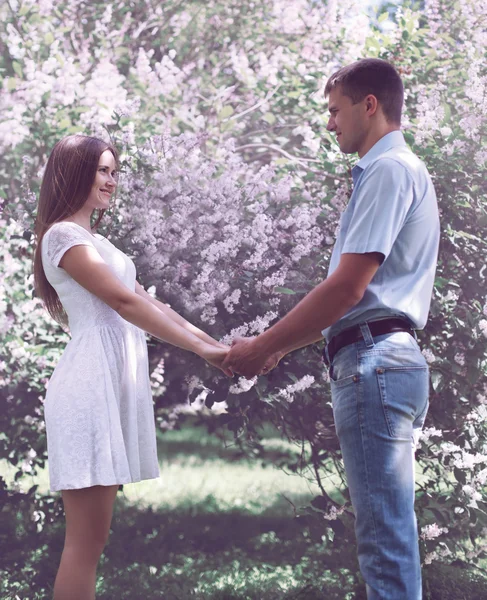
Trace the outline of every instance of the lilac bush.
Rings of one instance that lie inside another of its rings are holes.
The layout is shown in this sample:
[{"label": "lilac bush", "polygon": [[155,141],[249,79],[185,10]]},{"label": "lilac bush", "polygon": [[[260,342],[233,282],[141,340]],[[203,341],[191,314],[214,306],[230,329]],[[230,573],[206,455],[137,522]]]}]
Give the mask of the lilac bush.
[{"label": "lilac bush", "polygon": [[[135,259],[141,283],[186,316],[221,339],[260,333],[324,278],[338,218],[350,195],[352,160],[343,156],[325,129],[327,118],[322,92],[327,77],[338,67],[365,55],[392,60],[403,77],[406,90],[403,130],[410,147],[425,161],[433,177],[441,209],[442,239],[430,319],[420,339],[432,374],[431,406],[418,455],[419,466],[417,503],[425,561],[461,559],[474,564],[485,557],[487,456],[487,307],[486,274],[487,205],[485,194],[487,87],[487,7],[476,0],[426,0],[423,10],[402,7],[368,16],[358,1],[273,0],[265,3],[167,2],[154,8],[151,2],[83,3],[67,0],[61,3],[12,0],[0,6],[1,28],[0,89],[0,194],[2,209],[0,326],[2,330],[0,396],[7,407],[1,453],[21,474],[45,461],[42,421],[42,390],[68,335],[49,319],[32,293],[30,232],[35,196],[49,151],[59,138],[75,131],[113,138],[122,151],[123,168],[117,205],[104,232]],[[349,508],[324,371],[318,345],[289,355],[273,373],[256,381],[223,380],[190,355],[150,342],[158,420],[162,427],[175,426],[174,407],[204,394],[207,406],[225,400],[228,411],[218,419],[260,451],[260,425],[269,421],[304,449],[298,461],[282,458],[282,465],[318,480],[324,493],[308,511],[327,532],[340,530],[337,522],[350,526]],[[334,495],[322,483],[330,476],[342,482]]]}]

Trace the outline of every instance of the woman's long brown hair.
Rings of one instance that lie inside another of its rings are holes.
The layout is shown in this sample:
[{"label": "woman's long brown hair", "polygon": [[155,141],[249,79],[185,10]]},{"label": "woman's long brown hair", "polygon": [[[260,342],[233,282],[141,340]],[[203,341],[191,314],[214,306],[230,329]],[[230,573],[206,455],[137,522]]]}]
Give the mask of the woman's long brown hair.
[{"label": "woman's long brown hair", "polygon": [[[67,325],[66,314],[55,290],[47,280],[42,264],[41,255],[42,239],[50,226],[71,216],[81,209],[90,194],[97,172],[100,156],[107,150],[112,152],[118,169],[118,152],[113,146],[97,138],[81,135],[71,135],[57,142],[52,151],[47,162],[41,186],[35,224],[34,285],[36,295],[43,300],[47,310],[54,319],[62,324]],[[92,226],[95,230],[100,223],[106,210],[100,209]]]}]

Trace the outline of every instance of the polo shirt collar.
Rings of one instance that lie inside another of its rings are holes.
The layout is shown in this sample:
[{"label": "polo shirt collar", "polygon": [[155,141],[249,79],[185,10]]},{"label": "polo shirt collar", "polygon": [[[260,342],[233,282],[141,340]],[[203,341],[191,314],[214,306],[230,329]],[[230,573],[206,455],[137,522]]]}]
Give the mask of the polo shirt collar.
[{"label": "polo shirt collar", "polygon": [[387,134],[377,141],[373,147],[356,163],[355,167],[359,167],[362,171],[379,156],[394,147],[402,146],[406,146],[406,143],[403,134],[400,130],[396,130]]}]

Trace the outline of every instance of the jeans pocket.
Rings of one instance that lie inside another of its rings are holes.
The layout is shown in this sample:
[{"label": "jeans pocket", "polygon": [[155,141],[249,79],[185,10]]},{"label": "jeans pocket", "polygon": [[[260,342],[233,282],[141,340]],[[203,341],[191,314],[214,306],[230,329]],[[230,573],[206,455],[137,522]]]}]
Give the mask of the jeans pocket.
[{"label": "jeans pocket", "polygon": [[411,439],[413,434],[413,428],[418,426],[418,422],[423,415],[423,421],[428,407],[429,377],[429,371],[427,366],[419,366],[395,367],[377,367],[376,371],[381,400],[390,437],[397,438]]},{"label": "jeans pocket", "polygon": [[344,387],[358,382],[358,374],[353,374],[337,379],[333,378],[333,371],[334,370],[330,369],[330,381],[332,388],[336,389]]},{"label": "jeans pocket", "polygon": [[358,402],[359,378],[358,374],[352,374],[339,379],[330,381],[331,387],[332,407],[336,431],[339,438],[347,431],[354,428],[358,417],[358,412],[357,408]]}]

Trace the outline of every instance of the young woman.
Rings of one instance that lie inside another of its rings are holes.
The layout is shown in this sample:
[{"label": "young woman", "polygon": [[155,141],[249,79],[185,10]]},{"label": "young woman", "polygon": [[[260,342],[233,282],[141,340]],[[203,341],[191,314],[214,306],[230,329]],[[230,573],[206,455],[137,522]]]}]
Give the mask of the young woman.
[{"label": "young woman", "polygon": [[[118,159],[116,151],[111,145],[92,137],[76,135],[64,138],[56,144],[48,160],[41,188],[35,229],[36,243],[34,266],[35,287],[51,315],[60,322],[68,324],[72,336],[49,382],[45,402],[45,410],[51,491],[61,491],[66,517],[65,543],[54,588],[54,600],[90,600],[95,598],[96,567],[108,537],[114,500],[119,485],[159,477],[153,408],[150,386],[145,332],[171,344],[198,354],[209,363],[220,368],[229,349],[194,326],[164,304],[152,298],[136,280],[136,270],[133,261],[102,236],[93,232],[100,222],[117,187]],[[92,227],[93,211],[99,212]]]}]

